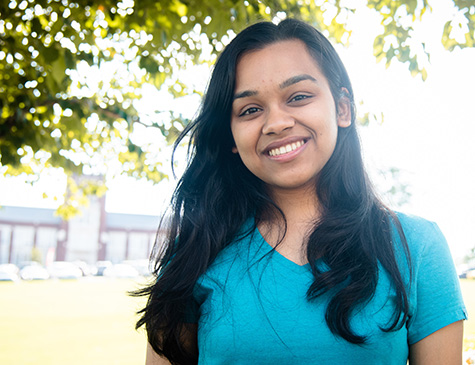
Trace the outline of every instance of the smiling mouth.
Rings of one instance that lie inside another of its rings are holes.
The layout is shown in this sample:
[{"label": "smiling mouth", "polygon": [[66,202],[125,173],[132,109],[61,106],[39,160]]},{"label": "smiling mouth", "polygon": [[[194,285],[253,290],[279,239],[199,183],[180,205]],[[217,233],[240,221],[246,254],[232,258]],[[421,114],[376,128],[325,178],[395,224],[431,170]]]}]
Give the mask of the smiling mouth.
[{"label": "smiling mouth", "polygon": [[279,156],[293,151],[297,149],[305,144],[305,140],[301,140],[296,142],[290,143],[281,147],[272,149],[268,152],[270,156]]}]

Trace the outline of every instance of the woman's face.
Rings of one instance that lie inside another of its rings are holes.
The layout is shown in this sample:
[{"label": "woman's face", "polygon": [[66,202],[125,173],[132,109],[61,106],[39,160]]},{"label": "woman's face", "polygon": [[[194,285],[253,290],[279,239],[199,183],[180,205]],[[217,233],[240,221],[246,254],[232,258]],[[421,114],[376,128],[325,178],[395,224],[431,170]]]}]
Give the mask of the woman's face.
[{"label": "woman's face", "polygon": [[236,84],[232,108],[231,129],[235,144],[233,152],[238,153],[246,167],[256,176],[262,180],[276,193],[280,190],[299,189],[307,189],[315,186],[318,175],[330,158],[335,148],[339,126],[346,127],[351,124],[351,112],[348,100],[344,98],[338,102],[339,108],[338,116],[328,82],[316,62],[309,53],[304,43],[298,40],[289,40],[272,44],[262,49],[244,54],[238,62],[236,70]]}]

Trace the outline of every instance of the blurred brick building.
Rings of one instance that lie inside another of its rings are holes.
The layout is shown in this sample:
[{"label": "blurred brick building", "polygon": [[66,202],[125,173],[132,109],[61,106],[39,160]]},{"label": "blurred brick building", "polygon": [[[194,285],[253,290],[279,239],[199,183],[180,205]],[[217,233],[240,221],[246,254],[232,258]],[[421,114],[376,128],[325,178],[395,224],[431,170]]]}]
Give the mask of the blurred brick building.
[{"label": "blurred brick building", "polygon": [[91,197],[89,208],[83,209],[82,214],[66,221],[55,215],[52,209],[6,206],[0,207],[0,263],[18,263],[31,260],[33,251],[40,256],[42,260],[71,261],[81,260],[91,264],[101,260],[109,260],[113,262],[148,258],[157,233],[159,218],[154,216],[130,214],[110,213],[105,211],[105,197],[99,198]]}]

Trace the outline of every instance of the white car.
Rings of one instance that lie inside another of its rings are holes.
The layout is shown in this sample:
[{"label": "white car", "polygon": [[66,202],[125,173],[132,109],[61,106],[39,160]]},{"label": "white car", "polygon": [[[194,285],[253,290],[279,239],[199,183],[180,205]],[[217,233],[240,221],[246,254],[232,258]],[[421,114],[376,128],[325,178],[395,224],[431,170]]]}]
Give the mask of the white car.
[{"label": "white car", "polygon": [[18,281],[19,279],[18,272],[18,268],[16,265],[12,264],[1,264],[0,267],[0,281]]},{"label": "white car", "polygon": [[136,269],[132,266],[131,265],[122,263],[123,264],[116,264],[109,267],[104,270],[103,276],[109,277],[120,278],[134,278],[140,276],[140,274],[137,269]]},{"label": "white car", "polygon": [[38,264],[39,265],[28,265],[23,267],[20,271],[20,276],[22,280],[45,280],[50,278],[50,276],[47,269],[42,266]]},{"label": "white car", "polygon": [[66,279],[77,279],[82,277],[82,272],[77,265],[70,262],[60,261],[56,261],[48,265],[47,269],[49,274],[51,278]]}]

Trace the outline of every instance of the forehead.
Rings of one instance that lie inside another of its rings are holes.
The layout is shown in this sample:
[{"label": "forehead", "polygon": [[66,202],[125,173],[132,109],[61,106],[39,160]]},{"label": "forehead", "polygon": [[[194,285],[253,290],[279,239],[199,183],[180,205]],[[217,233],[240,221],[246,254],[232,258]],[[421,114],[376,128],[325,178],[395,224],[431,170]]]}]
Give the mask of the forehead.
[{"label": "forehead", "polygon": [[296,39],[275,42],[261,49],[250,51],[242,55],[238,61],[236,69],[236,90],[246,85],[255,85],[264,82],[273,80],[277,82],[299,74],[309,74],[319,79],[324,78],[318,63],[311,55],[304,42]]}]

